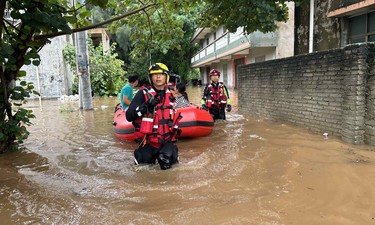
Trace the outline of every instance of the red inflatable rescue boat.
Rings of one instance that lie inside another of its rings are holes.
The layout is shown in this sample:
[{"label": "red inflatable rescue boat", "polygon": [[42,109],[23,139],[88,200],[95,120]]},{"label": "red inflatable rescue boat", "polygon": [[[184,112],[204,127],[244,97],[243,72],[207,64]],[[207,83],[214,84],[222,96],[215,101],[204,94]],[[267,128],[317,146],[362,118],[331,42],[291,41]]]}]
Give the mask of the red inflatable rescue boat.
[{"label": "red inflatable rescue boat", "polygon": [[[179,124],[179,128],[181,129],[181,133],[178,137],[194,138],[206,136],[210,134],[213,130],[214,125],[214,121],[212,117],[207,110],[203,110],[196,106],[190,105],[189,107],[177,108],[177,112],[181,112],[182,118]],[[134,141],[135,138],[134,133],[134,128],[131,122],[126,121],[125,111],[121,110],[121,106],[117,106],[114,117],[113,124],[113,129],[116,136],[121,140]]]}]

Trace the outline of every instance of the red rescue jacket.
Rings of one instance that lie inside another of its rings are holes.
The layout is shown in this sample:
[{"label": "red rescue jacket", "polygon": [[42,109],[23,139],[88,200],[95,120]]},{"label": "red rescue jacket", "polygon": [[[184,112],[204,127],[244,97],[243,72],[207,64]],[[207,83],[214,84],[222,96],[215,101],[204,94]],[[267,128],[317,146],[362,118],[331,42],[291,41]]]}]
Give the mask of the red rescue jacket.
[{"label": "red rescue jacket", "polygon": [[221,82],[219,82],[215,90],[215,87],[211,84],[210,83],[207,87],[209,91],[208,95],[206,98],[206,106],[209,108],[213,108],[211,107],[215,106],[220,109],[225,109],[226,105],[227,97],[225,93],[225,91],[224,84]]},{"label": "red rescue jacket", "polygon": [[[178,131],[179,120],[183,117],[175,110],[175,104],[174,99],[169,89],[165,85],[165,95],[162,100],[158,95],[159,103],[155,106],[155,110],[153,114],[153,128],[151,134],[145,134],[141,132],[142,119],[145,115],[135,120],[133,124],[135,128],[135,133],[136,138],[142,138],[145,143],[149,143],[153,146],[159,148],[163,143],[170,142],[175,142]],[[156,92],[151,86],[142,89],[146,103],[152,96],[156,97]]]}]

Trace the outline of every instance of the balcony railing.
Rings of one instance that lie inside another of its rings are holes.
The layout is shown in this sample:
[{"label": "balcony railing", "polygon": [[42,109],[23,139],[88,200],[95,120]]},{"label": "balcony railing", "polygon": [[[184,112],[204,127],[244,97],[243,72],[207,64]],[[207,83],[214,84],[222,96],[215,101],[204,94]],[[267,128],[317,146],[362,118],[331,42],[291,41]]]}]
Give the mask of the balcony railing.
[{"label": "balcony railing", "polygon": [[[266,33],[266,34],[259,32],[255,32],[251,34],[245,36],[242,32],[231,33],[227,32],[210,44],[201,49],[197,54],[192,57],[191,62],[193,66],[203,61],[210,60],[215,60],[218,55],[224,55],[232,49],[242,46],[245,48],[249,48],[252,46],[258,47],[265,46],[276,46],[276,37],[275,33]],[[244,50],[240,48],[238,51]]]}]

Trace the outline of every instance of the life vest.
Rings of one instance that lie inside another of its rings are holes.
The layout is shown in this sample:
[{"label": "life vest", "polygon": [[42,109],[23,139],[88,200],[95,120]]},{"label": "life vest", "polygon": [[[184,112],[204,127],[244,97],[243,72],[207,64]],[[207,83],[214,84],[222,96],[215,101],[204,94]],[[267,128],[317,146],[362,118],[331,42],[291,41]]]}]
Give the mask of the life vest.
[{"label": "life vest", "polygon": [[[165,90],[165,94],[162,100],[160,96],[157,96],[159,103],[155,106],[155,110],[150,118],[144,118],[148,115],[142,115],[142,117],[136,119],[133,123],[135,130],[134,134],[138,140],[142,140],[146,143],[158,148],[164,143],[169,142],[175,142],[178,131],[179,122],[182,117],[175,109],[175,104],[174,99],[171,92],[166,86]],[[149,88],[145,87],[142,91],[146,102],[152,97],[156,96],[155,90],[150,86]],[[141,131],[145,123],[142,123],[142,119],[148,119],[152,124],[152,131],[148,134],[142,133]]]},{"label": "life vest", "polygon": [[209,91],[208,96],[206,96],[206,105],[209,109],[210,108],[216,107],[220,109],[225,109],[226,105],[227,97],[225,94],[225,88],[223,83],[221,82],[219,82],[216,87],[217,88],[216,90],[212,83],[207,86],[207,87]]}]

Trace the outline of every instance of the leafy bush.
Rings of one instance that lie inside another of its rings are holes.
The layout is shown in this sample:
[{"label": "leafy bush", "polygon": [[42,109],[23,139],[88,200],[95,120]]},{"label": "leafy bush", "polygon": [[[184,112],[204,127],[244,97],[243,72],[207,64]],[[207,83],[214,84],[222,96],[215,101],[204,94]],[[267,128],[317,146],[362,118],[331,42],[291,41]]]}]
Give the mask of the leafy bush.
[{"label": "leafy bush", "polygon": [[[117,95],[120,91],[126,80],[125,77],[126,72],[122,69],[124,65],[123,61],[117,58],[117,53],[114,53],[116,46],[115,44],[111,44],[110,49],[106,51],[103,51],[103,45],[99,43],[99,46],[95,47],[91,38],[90,37],[88,42],[89,58],[89,64],[91,80],[91,88],[94,94],[98,96],[102,96]],[[63,51],[64,58],[70,66],[73,73],[77,76],[76,58],[76,54],[75,47],[70,44],[68,44]],[[78,93],[78,79],[75,79],[73,85],[73,93]]]}]

